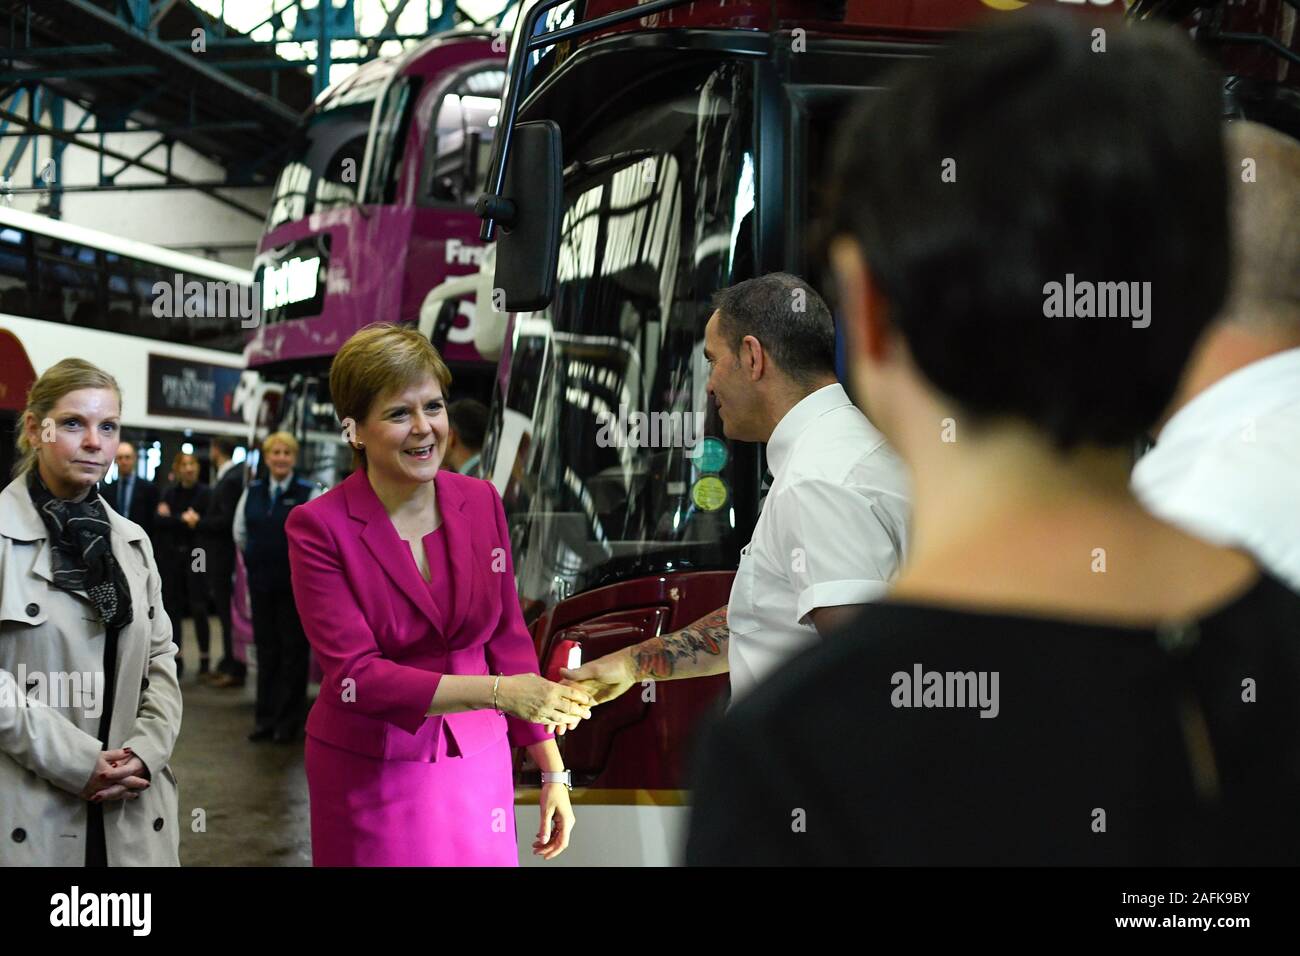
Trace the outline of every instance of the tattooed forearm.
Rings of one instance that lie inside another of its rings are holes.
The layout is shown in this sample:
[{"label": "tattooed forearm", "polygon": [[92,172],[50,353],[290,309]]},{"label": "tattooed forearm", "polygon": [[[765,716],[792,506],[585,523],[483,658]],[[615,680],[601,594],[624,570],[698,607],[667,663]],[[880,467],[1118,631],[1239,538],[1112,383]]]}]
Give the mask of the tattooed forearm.
[{"label": "tattooed forearm", "polygon": [[632,653],[638,680],[661,680],[719,673],[719,664],[725,671],[725,659],[729,634],[727,622],[727,607],[724,606],[680,630],[644,642],[633,648]]}]

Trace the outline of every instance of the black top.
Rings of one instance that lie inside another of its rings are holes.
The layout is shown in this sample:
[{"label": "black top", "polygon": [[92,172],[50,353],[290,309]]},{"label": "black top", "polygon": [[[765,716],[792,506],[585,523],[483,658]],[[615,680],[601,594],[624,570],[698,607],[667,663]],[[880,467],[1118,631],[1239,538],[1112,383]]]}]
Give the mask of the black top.
[{"label": "black top", "polygon": [[206,485],[197,483],[189,488],[178,483],[169,486],[161,495],[161,500],[169,506],[170,516],[156,516],[155,527],[163,537],[165,546],[187,554],[196,543],[198,529],[192,529],[181,520],[181,515],[192,507],[201,517],[209,511],[211,503],[211,489]]},{"label": "black top", "polygon": [[[885,602],[869,606],[849,625],[794,661],[734,707],[706,741],[700,761],[687,856],[691,864],[1070,864],[1217,865],[1300,863],[1300,597],[1267,576],[1229,605],[1183,628],[1145,629]],[[931,672],[985,672],[983,707],[976,673],[974,707],[924,705],[959,702],[970,680],[926,677]]]}]

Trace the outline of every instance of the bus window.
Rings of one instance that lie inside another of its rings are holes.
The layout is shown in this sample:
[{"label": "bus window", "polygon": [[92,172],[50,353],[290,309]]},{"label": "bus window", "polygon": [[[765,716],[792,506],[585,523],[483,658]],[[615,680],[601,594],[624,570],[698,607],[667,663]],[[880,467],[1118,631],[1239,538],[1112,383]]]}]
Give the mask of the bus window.
[{"label": "bus window", "polygon": [[74,324],[88,328],[107,329],[98,287],[98,273],[95,249],[75,243],[48,236],[36,236],[35,242],[38,276],[37,318]]},{"label": "bus window", "polygon": [[613,100],[595,138],[574,145],[575,164],[567,180],[556,293],[550,306],[518,328],[504,413],[492,426],[504,430],[514,415],[529,421],[517,423],[513,440],[493,440],[499,477],[503,456],[515,460],[506,495],[522,598],[543,603],[628,576],[669,570],[732,568],[756,516],[758,467],[755,446],[727,443],[706,390],[709,369],[703,355],[703,332],[715,290],[751,275],[754,177],[750,71],[740,64],[720,63],[685,72],[653,90],[638,89]]},{"label": "bus window", "polygon": [[329,108],[312,116],[294,148],[293,153],[277,180],[272,196],[267,225],[268,229],[309,215],[355,202],[373,104],[373,100],[364,99]]},{"label": "bus window", "polygon": [[366,196],[367,203],[392,204],[397,201],[397,187],[412,111],[420,85],[417,77],[398,77],[389,87],[382,105],[373,146],[373,168]]},{"label": "bus window", "polygon": [[30,291],[29,257],[26,249],[27,237],[23,231],[7,227],[0,229],[0,312],[27,317],[32,311]]},{"label": "bus window", "polygon": [[[141,303],[133,284],[132,261],[116,253],[104,252],[104,279],[105,283],[107,316],[110,326],[116,331],[132,334],[140,334],[150,331],[141,314]],[[146,308],[144,314],[153,318],[145,302]]]},{"label": "bus window", "polygon": [[498,67],[473,70],[460,79],[444,94],[435,111],[435,130],[425,154],[426,182],[425,197],[433,202],[472,205],[484,188],[497,114],[506,73]]}]

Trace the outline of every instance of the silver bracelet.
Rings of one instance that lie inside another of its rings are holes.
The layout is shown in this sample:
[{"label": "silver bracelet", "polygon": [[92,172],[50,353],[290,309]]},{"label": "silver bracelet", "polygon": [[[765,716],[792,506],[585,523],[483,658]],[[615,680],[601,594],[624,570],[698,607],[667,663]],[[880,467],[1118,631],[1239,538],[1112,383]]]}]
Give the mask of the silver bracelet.
[{"label": "silver bracelet", "polygon": [[498,704],[498,692],[499,684],[502,676],[499,672],[494,682],[492,694],[492,705],[497,714],[501,716],[506,716],[500,708]]}]

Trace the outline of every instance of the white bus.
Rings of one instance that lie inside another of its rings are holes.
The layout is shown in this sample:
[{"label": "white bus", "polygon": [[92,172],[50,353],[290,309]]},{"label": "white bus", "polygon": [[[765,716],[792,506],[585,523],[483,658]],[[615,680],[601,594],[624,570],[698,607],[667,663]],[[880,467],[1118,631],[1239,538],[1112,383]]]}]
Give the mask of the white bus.
[{"label": "white bus", "polygon": [[6,479],[12,467],[14,430],[33,377],[63,358],[80,357],[112,371],[123,389],[122,436],[139,444],[143,476],[166,478],[166,462],[188,442],[202,455],[207,437],[226,434],[246,440],[251,428],[238,399],[254,390],[241,354],[253,320],[251,275],[247,270],[0,206],[0,466]]}]

